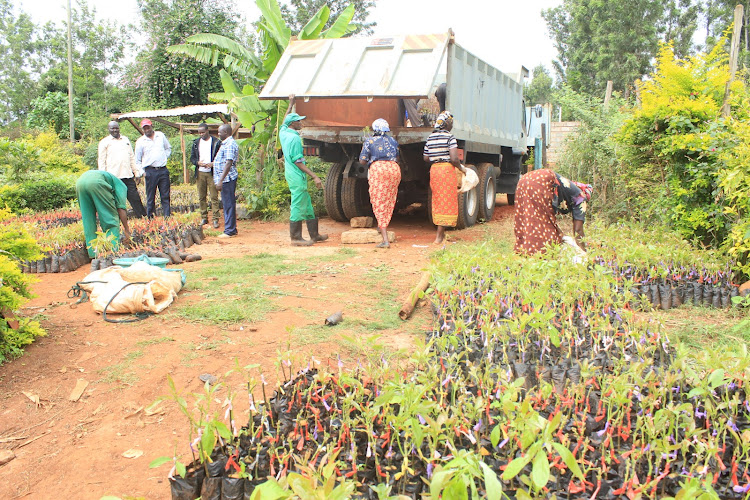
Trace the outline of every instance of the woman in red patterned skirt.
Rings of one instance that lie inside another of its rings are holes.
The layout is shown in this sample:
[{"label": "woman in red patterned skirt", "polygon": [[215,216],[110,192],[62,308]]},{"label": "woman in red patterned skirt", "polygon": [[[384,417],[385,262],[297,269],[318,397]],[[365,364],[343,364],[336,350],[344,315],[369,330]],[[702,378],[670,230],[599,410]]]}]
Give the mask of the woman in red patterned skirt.
[{"label": "woman in red patterned skirt", "polygon": [[575,237],[578,244],[585,249],[583,227],[587,205],[592,193],[592,185],[574,182],[548,169],[538,169],[523,175],[517,185],[516,194],[514,229],[516,240],[514,251],[528,255],[544,251],[548,243],[562,243],[563,232],[557,225],[556,213],[572,213]]},{"label": "woman in red patterned skirt", "polygon": [[443,243],[446,227],[456,227],[458,219],[458,189],[461,184],[461,172],[465,173],[466,169],[460,162],[458,154],[458,146],[456,138],[450,133],[453,126],[453,115],[447,111],[443,111],[437,118],[433,132],[426,141],[423,153],[423,160],[430,165],[430,186],[432,193],[432,214],[433,222],[437,227],[435,244]]},{"label": "woman in red patterned skirt", "polygon": [[359,160],[362,165],[369,165],[368,174],[370,200],[383,239],[377,248],[386,248],[390,247],[387,232],[387,228],[391,220],[401,179],[401,171],[398,162],[398,143],[386,133],[390,131],[388,122],[382,118],[374,121],[373,126],[374,136],[365,139]]}]

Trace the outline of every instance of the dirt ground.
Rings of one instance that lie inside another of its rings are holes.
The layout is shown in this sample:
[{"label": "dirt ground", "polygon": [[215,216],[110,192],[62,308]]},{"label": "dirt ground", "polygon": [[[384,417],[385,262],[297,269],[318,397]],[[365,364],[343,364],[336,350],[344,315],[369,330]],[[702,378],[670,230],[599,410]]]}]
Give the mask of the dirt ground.
[{"label": "dirt ground", "polygon": [[[235,358],[242,364],[259,363],[271,384],[280,378],[275,366],[279,353],[289,350],[303,363],[313,357],[335,367],[339,356],[347,364],[356,364],[358,355],[367,355],[368,345],[345,337],[369,335],[368,323],[384,320],[387,327],[378,331],[382,351],[388,355],[413,346],[430,326],[431,316],[427,307],[419,308],[408,322],[387,322],[381,315],[395,315],[410,289],[416,285],[434,250],[434,231],[421,215],[396,216],[391,226],[398,239],[389,250],[375,249],[373,245],[340,245],[340,235],[349,226],[323,218],[320,231],[329,233],[330,240],[305,249],[288,246],[288,224],[239,221],[239,237],[227,241],[211,237],[190,250],[201,254],[204,260],[179,266],[187,272],[188,284],[167,312],[133,324],[109,324],[92,311],[90,304],[75,305],[66,295],[71,286],[89,273],[85,268],[69,274],[42,274],[33,289],[37,295],[23,312],[40,315],[48,334],[27,348],[23,357],[0,367],[0,450],[13,449],[16,458],[0,468],[0,498],[51,498],[98,499],[106,495],[152,499],[169,498],[168,464],[153,470],[147,466],[155,458],[175,453],[189,462],[187,421],[170,400],[149,408],[159,397],[168,394],[167,375],[186,393],[204,390],[198,377],[205,372],[220,376],[232,368]],[[332,257],[332,263],[310,273],[268,276],[264,287],[271,290],[272,309],[258,322],[215,324],[180,319],[180,309],[196,301],[212,300],[191,282],[191,276],[202,267],[226,258],[238,258],[262,253],[276,255],[284,262],[294,263],[313,257]],[[494,220],[467,230],[449,232],[449,242],[476,240],[489,231],[510,239],[513,209],[500,194]],[[341,310],[345,322],[329,330],[320,327],[327,316]],[[80,380],[88,383],[79,401],[68,399]],[[370,283],[373,269],[387,274],[379,283]],[[384,297],[395,298],[375,307],[380,292]]]}]

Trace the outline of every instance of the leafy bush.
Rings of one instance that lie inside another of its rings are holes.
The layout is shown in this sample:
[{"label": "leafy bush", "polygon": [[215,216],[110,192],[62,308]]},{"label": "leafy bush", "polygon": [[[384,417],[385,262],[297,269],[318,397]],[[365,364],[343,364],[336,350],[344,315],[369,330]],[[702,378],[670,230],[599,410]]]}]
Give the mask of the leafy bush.
[{"label": "leafy bush", "polygon": [[[734,119],[723,119],[721,111],[728,71],[726,56],[720,46],[708,54],[699,54],[685,60],[676,60],[671,46],[662,47],[657,62],[657,70],[650,80],[641,85],[642,105],[625,124],[618,137],[633,172],[645,169],[644,175],[638,177],[643,186],[639,206],[647,205],[649,199],[659,198],[666,209],[664,216],[684,238],[703,245],[720,246],[727,237],[733,222],[726,211],[727,203],[719,185],[720,174],[726,167],[723,156],[735,156],[734,149],[740,141]],[[742,120],[747,116],[750,107],[744,106],[746,91],[741,81],[733,85],[735,118]]]},{"label": "leafy bush", "polygon": [[[247,208],[250,212],[264,219],[284,219],[288,217],[291,201],[288,185],[284,176],[284,160],[277,157],[276,152],[266,155],[263,170],[258,174],[258,166],[261,162],[259,150],[249,151],[242,149],[239,164],[240,173],[238,183],[238,192],[242,197]],[[317,217],[326,215],[323,190],[318,190],[310,180],[309,189],[314,210]],[[317,157],[307,157],[306,161],[309,168],[324,181],[331,164],[323,162]],[[260,176],[260,186],[258,181]]]},{"label": "leafy bush", "polygon": [[83,158],[83,163],[90,169],[98,169],[98,142],[93,142],[85,147]]},{"label": "leafy bush", "polygon": [[70,202],[76,198],[75,186],[73,182],[62,178],[54,178],[49,177],[24,183],[21,186],[25,207],[33,211],[42,212],[58,209],[67,206]]},{"label": "leafy bush", "polygon": [[612,221],[624,216],[635,215],[630,205],[631,183],[629,176],[617,175],[623,170],[618,152],[619,144],[614,140],[614,136],[632,112],[628,103],[615,95],[609,104],[605,106],[602,99],[577,93],[564,86],[555,96],[558,101],[581,124],[576,135],[567,140],[566,154],[562,156],[558,171],[573,180],[594,185],[594,203],[597,215]]},{"label": "leafy bush", "polygon": [[[32,296],[30,285],[33,281],[34,277],[22,273],[17,263],[18,260],[30,260],[37,259],[42,257],[41,249],[37,243],[23,228],[20,224],[9,222],[11,212],[6,209],[0,209],[0,310],[16,311]],[[21,355],[23,347],[33,342],[34,338],[45,334],[38,322],[22,318],[18,331],[13,329],[0,317],[0,363]]]}]

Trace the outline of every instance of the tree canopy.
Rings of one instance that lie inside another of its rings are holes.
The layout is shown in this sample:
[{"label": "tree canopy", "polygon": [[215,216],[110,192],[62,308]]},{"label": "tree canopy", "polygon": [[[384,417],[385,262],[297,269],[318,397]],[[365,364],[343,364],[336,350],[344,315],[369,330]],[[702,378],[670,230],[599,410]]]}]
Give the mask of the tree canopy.
[{"label": "tree canopy", "polygon": [[558,52],[558,59],[554,62],[559,78],[574,90],[591,93],[604,91],[608,80],[613,81],[614,88],[627,94],[634,81],[649,72],[658,50],[660,41],[672,42],[678,55],[688,55],[692,49],[692,37],[697,27],[699,9],[694,0],[633,0],[629,2],[603,2],[599,0],[563,0],[562,5],[541,11],[546,21],[550,35]]}]

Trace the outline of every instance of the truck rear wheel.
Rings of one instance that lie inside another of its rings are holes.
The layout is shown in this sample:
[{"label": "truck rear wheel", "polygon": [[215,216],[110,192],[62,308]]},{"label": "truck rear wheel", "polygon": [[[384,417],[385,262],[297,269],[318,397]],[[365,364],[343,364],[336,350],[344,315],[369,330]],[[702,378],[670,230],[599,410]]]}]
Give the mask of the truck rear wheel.
[{"label": "truck rear wheel", "polygon": [[515,193],[508,193],[507,195],[508,205],[513,206],[515,203]]},{"label": "truck rear wheel", "polygon": [[[479,186],[476,186],[468,192],[458,194],[458,219],[456,229],[462,229],[467,228],[472,226],[476,223],[479,213],[480,200],[479,199]],[[478,170],[472,165],[466,165],[466,167],[476,171]]]},{"label": "truck rear wheel", "polygon": [[479,220],[491,221],[494,215],[496,200],[496,180],[494,166],[490,163],[483,163],[478,166],[478,172],[479,182],[478,186],[479,192]]},{"label": "truck rear wheel", "polygon": [[347,220],[342,207],[341,189],[343,178],[343,171],[345,167],[345,163],[340,162],[332,165],[327,174],[324,189],[324,198],[327,213],[332,219],[339,222],[343,222]]},{"label": "truck rear wheel", "polygon": [[373,216],[372,208],[370,203],[367,180],[360,178],[344,178],[342,182],[341,193],[341,202],[346,221],[354,217],[369,216]]}]

